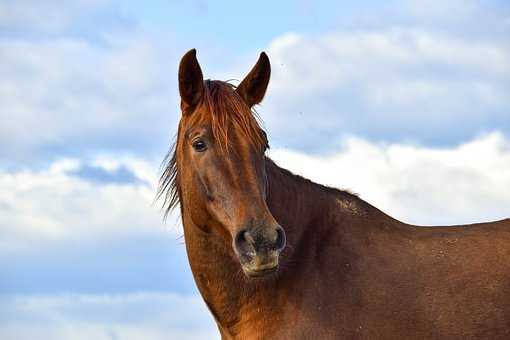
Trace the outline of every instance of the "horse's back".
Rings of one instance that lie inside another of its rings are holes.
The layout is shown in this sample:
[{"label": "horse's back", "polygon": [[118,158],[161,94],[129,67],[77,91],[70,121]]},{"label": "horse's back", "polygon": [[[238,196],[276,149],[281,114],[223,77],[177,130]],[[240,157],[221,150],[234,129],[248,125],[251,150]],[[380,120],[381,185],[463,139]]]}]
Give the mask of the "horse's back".
[{"label": "horse's back", "polygon": [[368,312],[365,321],[369,323],[374,322],[369,328],[381,334],[371,334],[376,338],[395,338],[399,338],[446,339],[510,339],[510,218],[499,221],[460,226],[440,227],[402,227],[401,231],[393,236],[394,244],[385,236],[386,248],[383,242],[377,251],[367,252],[367,255],[375,257],[366,268],[372,270],[373,275],[364,275],[361,286],[366,304],[363,308]]},{"label": "horse's back", "polygon": [[317,337],[327,339],[345,338],[364,339],[510,339],[510,219],[469,225],[441,227],[420,227],[407,225],[394,220],[383,218],[369,219],[370,223],[358,224],[355,218],[342,220],[343,226],[338,228],[338,233],[329,233],[322,243],[322,252],[318,252],[300,279],[303,283],[299,289],[299,311],[290,312],[300,321],[292,324],[301,326],[296,334],[307,334],[306,338]]}]

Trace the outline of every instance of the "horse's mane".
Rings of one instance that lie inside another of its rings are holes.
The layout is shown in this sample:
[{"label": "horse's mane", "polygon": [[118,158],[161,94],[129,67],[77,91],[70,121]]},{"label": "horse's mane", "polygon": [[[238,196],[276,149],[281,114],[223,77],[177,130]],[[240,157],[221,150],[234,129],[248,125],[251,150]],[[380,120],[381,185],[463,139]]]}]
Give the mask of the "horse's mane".
[{"label": "horse's mane", "polygon": [[259,124],[259,118],[256,112],[248,107],[239,94],[235,91],[236,87],[231,83],[215,80],[205,80],[204,85],[204,91],[202,100],[195,112],[182,118],[176,138],[162,164],[163,171],[160,177],[156,199],[163,197],[163,208],[166,216],[179,202],[178,158],[180,134],[183,128],[202,123],[206,123],[210,125],[215,142],[221,152],[228,153],[232,150],[228,134],[230,129],[235,129],[257,150],[263,151],[269,147],[266,134]]}]

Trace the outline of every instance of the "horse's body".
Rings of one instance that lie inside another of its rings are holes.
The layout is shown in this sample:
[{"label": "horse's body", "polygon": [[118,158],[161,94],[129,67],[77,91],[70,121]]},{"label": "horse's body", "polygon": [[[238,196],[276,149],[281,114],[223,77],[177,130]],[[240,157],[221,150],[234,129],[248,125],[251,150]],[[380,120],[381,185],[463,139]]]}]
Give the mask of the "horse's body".
[{"label": "horse's body", "polygon": [[177,164],[176,176],[182,182],[175,185],[180,202],[188,257],[197,286],[213,314],[223,339],[510,339],[510,219],[489,223],[444,227],[418,227],[399,222],[352,194],[316,184],[279,167],[266,157],[259,166],[264,168],[267,191],[262,196],[272,217],[285,232],[288,244],[281,254],[278,272],[261,278],[246,277],[240,267],[240,253],[232,239],[237,239],[236,232],[225,227],[224,223],[204,212],[197,201],[200,196],[191,184],[184,189],[184,178],[179,177],[184,165]]},{"label": "horse's body", "polygon": [[268,204],[271,212],[287,233],[289,246],[283,255],[284,261],[278,277],[260,282],[247,281],[240,272],[230,246],[212,235],[195,232],[197,228],[186,228],[186,239],[190,262],[199,289],[216,319],[224,339],[510,339],[510,220],[456,227],[418,227],[404,224],[390,217],[358,198],[346,193],[318,185],[289,173],[267,160],[269,187]]}]

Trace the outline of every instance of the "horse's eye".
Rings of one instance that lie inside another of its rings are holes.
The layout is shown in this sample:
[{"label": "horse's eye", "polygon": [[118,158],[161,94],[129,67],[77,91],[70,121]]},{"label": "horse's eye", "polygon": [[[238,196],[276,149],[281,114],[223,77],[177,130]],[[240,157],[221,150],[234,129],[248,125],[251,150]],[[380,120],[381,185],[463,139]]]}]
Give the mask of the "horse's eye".
[{"label": "horse's eye", "polygon": [[207,148],[207,146],[205,142],[201,140],[197,140],[192,143],[193,148],[198,152],[202,152],[206,150]]}]

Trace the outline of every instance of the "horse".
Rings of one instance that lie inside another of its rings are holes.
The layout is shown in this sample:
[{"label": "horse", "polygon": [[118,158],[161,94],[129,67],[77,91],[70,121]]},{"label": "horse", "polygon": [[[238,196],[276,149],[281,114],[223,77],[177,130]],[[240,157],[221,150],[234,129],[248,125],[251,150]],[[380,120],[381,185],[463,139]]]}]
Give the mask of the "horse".
[{"label": "horse", "polygon": [[406,224],[391,217],[350,192],[314,183],[279,166],[264,154],[270,145],[254,108],[265,96],[271,73],[268,56],[263,52],[250,72],[237,86],[219,80],[205,80],[194,49],[183,55],[179,65],[178,80],[182,111],[175,144],[169,151],[160,180],[158,195],[164,198],[165,213],[180,205],[187,254],[196,285],[217,325],[223,339],[510,339],[510,219],[468,225],[425,227]]}]

